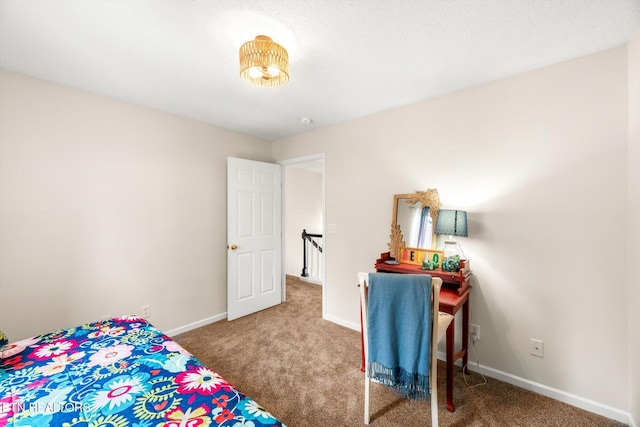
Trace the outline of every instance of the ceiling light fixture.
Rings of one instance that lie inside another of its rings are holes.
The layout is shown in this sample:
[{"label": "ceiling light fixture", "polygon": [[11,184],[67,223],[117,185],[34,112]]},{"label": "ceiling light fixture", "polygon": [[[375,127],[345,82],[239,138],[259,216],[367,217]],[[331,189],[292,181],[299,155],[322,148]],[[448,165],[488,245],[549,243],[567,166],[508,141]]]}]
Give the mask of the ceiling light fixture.
[{"label": "ceiling light fixture", "polygon": [[254,85],[264,87],[277,87],[285,85],[289,79],[288,53],[283,47],[276,43],[269,37],[263,35],[259,35],[253,40],[245,43],[241,46],[239,51],[240,59],[240,75],[243,80]]}]

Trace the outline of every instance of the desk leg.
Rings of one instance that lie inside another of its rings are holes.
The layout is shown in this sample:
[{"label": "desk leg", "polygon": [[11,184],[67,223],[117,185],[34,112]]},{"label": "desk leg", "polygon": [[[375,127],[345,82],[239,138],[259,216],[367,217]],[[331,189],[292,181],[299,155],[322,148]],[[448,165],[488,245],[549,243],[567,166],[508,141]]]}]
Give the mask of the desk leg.
[{"label": "desk leg", "polygon": [[466,375],[468,372],[467,368],[468,360],[468,354],[469,332],[469,325],[470,321],[469,310],[469,298],[463,305],[462,319],[463,323],[462,328],[462,345],[463,357],[462,361],[463,371]]},{"label": "desk leg", "polygon": [[453,371],[454,363],[453,359],[455,336],[455,316],[449,325],[446,332],[446,390],[447,410],[451,412],[455,410],[453,403],[454,369]]}]

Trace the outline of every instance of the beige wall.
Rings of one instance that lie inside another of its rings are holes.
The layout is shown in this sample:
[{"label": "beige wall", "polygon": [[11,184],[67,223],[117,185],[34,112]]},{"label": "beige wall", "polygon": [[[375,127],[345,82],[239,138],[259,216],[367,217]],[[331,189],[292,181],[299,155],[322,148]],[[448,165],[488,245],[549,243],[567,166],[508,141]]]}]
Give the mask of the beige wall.
[{"label": "beige wall", "polygon": [[628,269],[629,273],[629,333],[628,337],[629,349],[629,407],[636,426],[640,425],[640,367],[638,363],[640,356],[640,281],[637,271],[637,265],[640,258],[640,29],[638,29],[628,47],[629,65],[628,71],[629,79],[629,116],[630,120],[629,129],[629,228],[630,244]]},{"label": "beige wall", "polygon": [[[615,408],[618,416],[628,410],[628,306],[620,301],[628,286],[627,258],[628,136],[626,48],[617,48],[426,101],[274,142],[274,158],[284,159],[316,153],[325,153],[326,222],[337,224],[338,234],[327,236],[326,318],[351,326],[358,326],[358,297],[355,282],[357,271],[371,271],[375,259],[387,248],[393,195],[434,187],[439,190],[443,208],[462,208],[469,212],[469,237],[459,239],[473,267],[472,321],[482,328],[477,350],[482,366]],[[529,338],[544,340],[545,358],[529,355]]]},{"label": "beige wall", "polygon": [[267,142],[212,126],[15,74],[0,72],[0,325],[13,340],[106,316],[138,312],[143,304],[151,305],[151,322],[165,331],[226,312],[226,157],[231,156],[270,161],[271,145]]}]

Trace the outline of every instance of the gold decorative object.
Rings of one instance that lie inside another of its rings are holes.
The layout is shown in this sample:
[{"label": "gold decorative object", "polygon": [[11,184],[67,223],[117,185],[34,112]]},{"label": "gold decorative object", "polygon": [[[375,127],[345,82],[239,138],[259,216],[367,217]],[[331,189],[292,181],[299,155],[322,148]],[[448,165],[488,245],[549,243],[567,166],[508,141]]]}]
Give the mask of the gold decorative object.
[{"label": "gold decorative object", "polygon": [[404,243],[403,238],[400,226],[396,224],[392,224],[391,228],[390,241],[388,245],[390,252],[390,256],[395,259],[399,258],[400,249],[406,246],[405,241]]},{"label": "gold decorative object", "polygon": [[242,79],[254,85],[264,87],[277,87],[285,85],[289,80],[288,52],[282,46],[276,43],[269,37],[263,35],[259,35],[253,40],[245,43],[241,46],[239,51],[240,59],[240,75]]},{"label": "gold decorative object", "polygon": [[428,189],[425,191],[419,191],[413,194],[403,195],[402,194],[402,198],[406,198],[408,203],[414,204],[420,202],[423,207],[429,207],[431,216],[433,221],[434,227],[437,222],[437,219],[440,206],[440,202],[439,195],[437,189]]},{"label": "gold decorative object", "polygon": [[[398,217],[398,205],[400,201],[410,204],[420,203],[423,207],[430,207],[429,212],[434,226],[437,221],[438,213],[440,209],[440,199],[437,189],[428,189],[425,191],[419,191],[415,193],[407,194],[398,194],[394,195],[394,200],[390,239],[388,246],[390,251],[390,257],[399,260],[401,252],[406,246],[404,239],[403,233],[397,219]],[[431,248],[418,248],[421,249],[435,249],[436,240],[435,236],[432,232]]]}]

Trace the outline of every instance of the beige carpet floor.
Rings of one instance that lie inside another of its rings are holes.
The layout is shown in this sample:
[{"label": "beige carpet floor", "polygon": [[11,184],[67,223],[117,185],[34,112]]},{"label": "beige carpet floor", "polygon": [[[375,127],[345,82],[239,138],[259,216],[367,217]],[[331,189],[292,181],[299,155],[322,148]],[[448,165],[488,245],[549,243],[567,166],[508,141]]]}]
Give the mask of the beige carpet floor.
[{"label": "beige carpet floor", "polygon": [[[280,305],[231,322],[225,320],[176,336],[175,340],[244,393],[249,395],[290,427],[334,427],[363,425],[363,374],[360,370],[361,360],[360,333],[322,319],[321,287],[288,277],[287,301]],[[445,407],[445,367],[440,361],[438,376],[439,415],[441,426],[562,426],[599,427],[624,425],[614,421],[488,377],[488,384],[470,389],[463,380],[460,369],[456,367],[454,399],[455,413],[448,412]],[[386,388],[374,383],[371,390],[372,426],[422,426],[430,424],[430,407],[427,401],[411,401],[397,397]],[[471,384],[482,381],[479,375],[472,372],[468,379]]]}]

